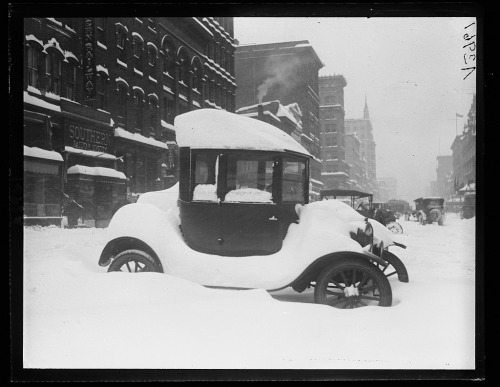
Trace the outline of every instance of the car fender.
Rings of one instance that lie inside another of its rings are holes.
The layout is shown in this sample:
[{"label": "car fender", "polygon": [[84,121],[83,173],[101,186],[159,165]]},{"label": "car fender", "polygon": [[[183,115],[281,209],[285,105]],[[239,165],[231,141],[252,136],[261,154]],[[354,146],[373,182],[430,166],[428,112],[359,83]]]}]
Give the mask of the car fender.
[{"label": "car fender", "polygon": [[312,281],[315,281],[320,272],[331,263],[338,259],[346,257],[355,261],[361,261],[375,262],[385,268],[389,265],[387,262],[378,256],[366,251],[361,252],[345,251],[340,251],[320,257],[307,266],[305,270],[291,283],[285,286],[275,290],[280,290],[290,286],[296,291],[301,292],[307,288]]},{"label": "car fender", "polygon": [[134,203],[122,207],[115,213],[107,229],[107,242],[99,260],[99,265],[104,266],[108,265],[114,256],[124,250],[133,249],[143,250],[153,256],[158,262],[164,271],[166,268],[166,262],[160,258],[167,255],[165,250],[168,245],[168,241],[165,241],[166,236],[171,235],[168,230],[179,233],[181,232],[172,220],[171,222],[169,211],[163,211],[152,204],[146,203]]}]

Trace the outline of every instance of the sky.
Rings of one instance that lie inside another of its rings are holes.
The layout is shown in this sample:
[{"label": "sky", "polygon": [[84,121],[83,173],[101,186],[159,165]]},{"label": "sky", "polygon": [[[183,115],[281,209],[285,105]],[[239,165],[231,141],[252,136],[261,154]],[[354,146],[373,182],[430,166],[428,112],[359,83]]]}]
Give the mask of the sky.
[{"label": "sky", "polygon": [[[399,220],[405,232],[397,237],[407,248],[392,247],[388,248],[403,261],[409,274],[409,283],[400,282],[396,276],[389,277],[392,293],[392,307],[369,306],[346,311],[314,303],[312,288],[298,294],[290,288],[270,293],[262,289],[244,290],[227,290],[203,287],[189,278],[157,273],[108,273],[96,263],[109,237],[109,228],[62,229],[57,227],[24,227],[23,366],[32,369],[52,369],[49,374],[41,374],[42,380],[58,375],[58,370],[71,368],[73,378],[84,381],[93,376],[93,369],[217,369],[240,370],[244,369],[333,370],[329,375],[334,378],[338,369],[404,370],[404,377],[411,377],[411,370],[425,374],[425,370],[471,370],[475,369],[476,327],[475,308],[476,264],[474,248],[476,218],[460,220],[457,214],[449,213],[443,226],[432,224],[423,226],[414,221]],[[222,257],[206,256],[206,263],[212,264]],[[181,373],[166,372],[165,376],[183,378]],[[128,377],[114,371],[110,378]],[[266,261],[262,261],[261,273],[266,273]],[[193,276],[200,268],[192,267]]]},{"label": "sky", "polygon": [[[266,17],[235,17],[234,22],[234,35],[240,44],[254,44],[301,40],[308,40],[324,64],[318,75],[342,74],[347,82],[345,92],[345,118],[362,118],[366,96],[373,127],[376,147],[377,177],[395,177],[398,181],[398,197],[411,202],[416,198],[425,194],[430,181],[436,180],[437,155],[451,155],[451,145],[457,133],[461,134],[476,88],[475,71],[464,80],[468,72],[464,70],[464,55],[474,53],[463,46],[471,42],[464,39],[464,34],[475,35],[475,18],[428,17],[360,18]],[[457,112],[464,118],[456,118]],[[466,57],[470,65],[472,58]]]}]

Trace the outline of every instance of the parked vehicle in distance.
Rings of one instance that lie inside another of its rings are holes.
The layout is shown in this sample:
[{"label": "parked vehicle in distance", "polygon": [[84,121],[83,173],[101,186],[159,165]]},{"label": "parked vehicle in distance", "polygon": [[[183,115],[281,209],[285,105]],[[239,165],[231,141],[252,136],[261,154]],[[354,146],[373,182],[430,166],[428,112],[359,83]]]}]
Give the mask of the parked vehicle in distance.
[{"label": "parked vehicle in distance", "polygon": [[[397,234],[403,234],[403,228],[397,221],[395,214],[389,210],[387,203],[383,202],[373,202],[373,194],[349,189],[326,189],[320,191],[320,200],[331,198],[337,199],[346,198],[350,198],[351,207],[367,218],[374,219],[388,228],[391,232]],[[362,200],[366,198],[368,200]]]},{"label": "parked vehicle in distance", "polygon": [[475,216],[475,208],[476,194],[474,193],[469,193],[464,196],[464,198],[462,206],[460,210],[460,218],[463,219],[469,219]]},{"label": "parked vehicle in distance", "polygon": [[429,224],[436,222],[441,226],[443,225],[444,221],[444,198],[440,197],[422,197],[414,200],[415,204],[415,210],[414,214],[417,218],[418,222],[422,225]]},{"label": "parked vehicle in distance", "polygon": [[291,287],[298,292],[314,287],[314,302],[341,308],[352,308],[369,305],[388,306],[392,305],[392,290],[388,277],[397,272],[387,273],[388,268],[396,268],[400,281],[408,282],[408,275],[403,264],[388,248],[395,246],[404,248],[383,225],[360,215],[349,206],[337,200],[309,203],[309,163],[312,156],[288,134],[264,122],[216,109],[199,109],[176,116],[174,124],[179,148],[179,182],[172,189],[142,194],[137,202],[120,208],[115,214],[107,230],[108,240],[99,259],[99,266],[108,267],[108,272],[160,272],[180,277],[208,287],[251,289],[257,288],[273,291]]},{"label": "parked vehicle in distance", "polygon": [[397,219],[398,218],[410,212],[411,208],[410,209],[410,204],[406,201],[402,200],[392,199],[387,201],[387,206],[389,210],[393,212]]}]

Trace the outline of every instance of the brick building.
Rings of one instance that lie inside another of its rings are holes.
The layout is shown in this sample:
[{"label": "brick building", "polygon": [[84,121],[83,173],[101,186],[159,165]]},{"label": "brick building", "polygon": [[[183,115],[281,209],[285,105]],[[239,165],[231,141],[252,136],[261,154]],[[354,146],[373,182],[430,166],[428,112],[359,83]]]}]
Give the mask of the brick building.
[{"label": "brick building", "polygon": [[323,76],[319,77],[320,117],[321,154],[322,166],[322,180],[325,189],[334,189],[338,188],[345,189],[349,188],[348,177],[349,179],[349,165],[346,161],[345,150],[345,136],[344,119],[345,115],[344,104],[344,89],[348,83],[342,75],[335,75],[333,76]]},{"label": "brick building", "polygon": [[176,115],[194,109],[209,107],[234,111],[235,92],[233,18],[194,17],[174,18],[28,18],[24,19],[25,45],[24,109],[25,189],[24,198],[25,220],[60,219],[63,191],[85,207],[83,217],[87,225],[106,226],[114,210],[124,202],[127,191],[129,198],[146,191],[166,188],[176,181],[176,150],[173,120]]},{"label": "brick building", "polygon": [[236,108],[238,109],[254,105],[263,102],[276,101],[285,106],[295,103],[299,106],[301,113],[302,131],[299,143],[303,145],[314,157],[311,163],[310,177],[313,184],[311,192],[313,201],[319,196],[319,191],[323,185],[321,181],[321,158],[320,145],[318,71],[324,66],[314,50],[307,40],[298,41],[262,44],[242,45],[236,46],[235,61],[235,73],[238,87],[236,91]]}]

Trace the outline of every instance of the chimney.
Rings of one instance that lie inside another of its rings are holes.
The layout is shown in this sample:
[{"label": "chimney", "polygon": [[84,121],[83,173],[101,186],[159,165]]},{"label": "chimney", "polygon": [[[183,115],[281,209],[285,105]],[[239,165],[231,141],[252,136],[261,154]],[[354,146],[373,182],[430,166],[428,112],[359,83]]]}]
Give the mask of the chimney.
[{"label": "chimney", "polygon": [[264,116],[264,110],[262,104],[259,104],[258,107],[258,119],[262,121],[265,121]]}]

